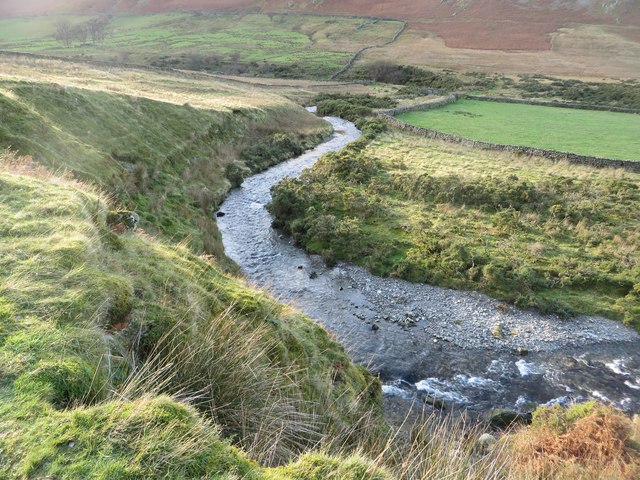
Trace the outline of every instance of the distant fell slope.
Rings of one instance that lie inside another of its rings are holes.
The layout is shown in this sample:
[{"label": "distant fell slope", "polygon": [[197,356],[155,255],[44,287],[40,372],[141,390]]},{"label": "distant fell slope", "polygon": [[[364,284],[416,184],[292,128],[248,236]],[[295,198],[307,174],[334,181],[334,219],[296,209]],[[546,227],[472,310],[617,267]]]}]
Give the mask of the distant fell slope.
[{"label": "distant fell slope", "polygon": [[620,33],[635,39],[640,37],[640,4],[635,0],[427,0],[417,2],[413,0],[393,0],[372,2],[368,0],[315,0],[309,1],[257,0],[159,0],[151,2],[144,0],[73,0],[62,3],[51,0],[28,0],[20,3],[8,2],[0,7],[0,17],[65,13],[97,14],[102,13],[152,13],[190,10],[211,11],[315,13],[396,18],[409,21],[411,27],[436,34],[443,39],[447,47],[495,50],[526,50],[530,51],[549,50],[552,46],[551,34],[566,25],[577,24],[607,25],[630,28]]}]

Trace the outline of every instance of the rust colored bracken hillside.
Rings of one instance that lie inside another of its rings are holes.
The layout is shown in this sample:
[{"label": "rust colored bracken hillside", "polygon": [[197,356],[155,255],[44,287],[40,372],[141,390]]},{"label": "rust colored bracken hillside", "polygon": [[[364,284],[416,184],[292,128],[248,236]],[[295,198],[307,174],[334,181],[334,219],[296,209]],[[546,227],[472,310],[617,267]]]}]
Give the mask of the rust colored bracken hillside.
[{"label": "rust colored bracken hillside", "polygon": [[58,13],[96,14],[107,13],[155,13],[176,11],[249,12],[267,12],[333,14],[400,19],[408,21],[408,27],[396,42],[387,47],[367,51],[360,60],[392,60],[401,63],[433,67],[508,73],[544,73],[549,75],[598,80],[605,78],[640,78],[640,0],[151,0],[24,0],[19,2],[0,1],[0,18]]}]

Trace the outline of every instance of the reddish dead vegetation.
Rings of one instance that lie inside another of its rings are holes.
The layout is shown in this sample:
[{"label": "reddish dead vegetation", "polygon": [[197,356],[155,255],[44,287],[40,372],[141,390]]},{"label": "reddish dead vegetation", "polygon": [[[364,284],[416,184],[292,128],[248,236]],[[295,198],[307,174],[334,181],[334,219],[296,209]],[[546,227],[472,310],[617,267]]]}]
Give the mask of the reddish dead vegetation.
[{"label": "reddish dead vegetation", "polygon": [[114,11],[126,13],[156,13],[174,11],[221,11],[309,13],[352,15],[363,15],[402,19],[410,21],[410,28],[436,34],[442,38],[448,47],[509,51],[516,50],[532,51],[547,50],[551,48],[551,34],[567,24],[599,24],[630,27],[621,31],[625,35],[637,35],[635,30],[640,20],[640,6],[631,0],[617,4],[613,10],[605,12],[596,0],[540,0],[527,2],[508,0],[475,0],[462,2],[437,0],[394,0],[379,2],[368,0],[324,0],[320,2],[293,2],[285,0],[156,0],[152,2],[139,0],[69,0],[62,5],[55,0],[38,0],[29,2],[0,2],[0,17],[60,13],[76,13],[95,14]]},{"label": "reddish dead vegetation", "polygon": [[637,444],[632,439],[639,434],[639,427],[622,414],[603,407],[596,409],[586,417],[577,420],[563,433],[549,426],[533,426],[516,433],[511,439],[514,450],[514,468],[522,473],[522,478],[558,478],[623,480],[640,478],[640,455]]}]

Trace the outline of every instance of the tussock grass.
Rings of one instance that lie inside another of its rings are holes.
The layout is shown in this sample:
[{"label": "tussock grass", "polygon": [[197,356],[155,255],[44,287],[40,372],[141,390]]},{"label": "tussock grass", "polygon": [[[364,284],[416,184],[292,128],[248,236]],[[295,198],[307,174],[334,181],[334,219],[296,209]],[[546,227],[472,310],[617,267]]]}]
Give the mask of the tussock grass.
[{"label": "tussock grass", "polygon": [[289,365],[277,365],[271,360],[277,354],[267,329],[260,325],[237,324],[233,305],[213,319],[204,320],[202,329],[185,341],[175,342],[174,331],[169,331],[157,344],[146,360],[134,368],[131,375],[115,394],[121,398],[135,399],[142,394],[170,392],[178,398],[183,398],[216,421],[225,437],[235,439],[245,452],[262,464],[277,464],[294,457],[321,439],[324,419],[314,413],[312,400],[306,400],[295,380],[305,373]]},{"label": "tussock grass", "polygon": [[[2,412],[0,449],[8,456],[0,471],[6,479],[50,474],[62,478],[99,475],[145,478],[168,475],[172,478],[206,477],[217,472],[250,472],[249,478],[287,478],[279,474],[272,477],[220,438],[227,438],[264,465],[285,463],[318,443],[330,429],[343,429],[360,410],[376,409],[380,384],[363,369],[353,365],[342,347],[332,341],[322,328],[270,297],[221,272],[211,259],[195,256],[184,246],[172,246],[143,234],[115,233],[107,227],[108,202],[97,190],[74,180],[48,174],[45,169],[3,152],[0,170],[0,207],[2,215],[0,271],[0,355]],[[127,412],[159,403],[143,421]],[[344,467],[331,458],[327,472]],[[97,454],[105,457],[98,463],[90,459]]]},{"label": "tussock grass", "polygon": [[291,102],[258,89],[237,86],[197,76],[144,72],[137,70],[100,68],[54,61],[18,59],[13,63],[5,57],[0,78],[0,112],[3,119],[0,129],[0,148],[10,147],[55,171],[68,170],[81,179],[100,185],[123,207],[138,211],[145,230],[176,242],[187,240],[193,251],[215,254],[224,262],[219,233],[212,214],[231,187],[239,185],[246,175],[294,155],[319,140],[328,133],[328,128],[323,122]]}]

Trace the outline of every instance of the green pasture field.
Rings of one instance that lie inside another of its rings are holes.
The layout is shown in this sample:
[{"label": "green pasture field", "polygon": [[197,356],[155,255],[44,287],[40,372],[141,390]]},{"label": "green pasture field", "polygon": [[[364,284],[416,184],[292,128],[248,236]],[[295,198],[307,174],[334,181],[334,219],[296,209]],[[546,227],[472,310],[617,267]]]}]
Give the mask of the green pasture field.
[{"label": "green pasture field", "polygon": [[504,103],[463,99],[456,102],[433,110],[408,112],[397,117],[412,125],[434,129],[468,138],[495,143],[535,147],[598,157],[627,160],[640,160],[640,115],[636,114]]},{"label": "green pasture field", "polygon": [[[125,15],[113,17],[112,34],[105,42],[96,44],[74,42],[70,48],[65,48],[61,42],[54,39],[56,18],[51,16],[16,19],[0,20],[0,49],[14,51],[74,57],[83,56],[91,59],[216,70],[235,68],[240,72],[294,76],[298,74],[325,78],[343,67],[357,50],[366,46],[379,44],[391,39],[401,26],[401,22],[321,16],[271,15],[256,14],[248,15],[231,15],[188,13],[173,13],[152,15]],[[87,21],[90,17],[68,17],[71,22],[77,24]]]}]

